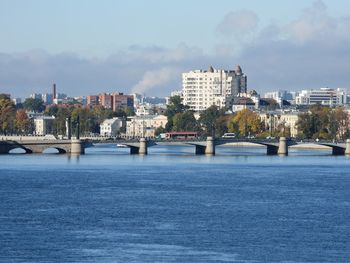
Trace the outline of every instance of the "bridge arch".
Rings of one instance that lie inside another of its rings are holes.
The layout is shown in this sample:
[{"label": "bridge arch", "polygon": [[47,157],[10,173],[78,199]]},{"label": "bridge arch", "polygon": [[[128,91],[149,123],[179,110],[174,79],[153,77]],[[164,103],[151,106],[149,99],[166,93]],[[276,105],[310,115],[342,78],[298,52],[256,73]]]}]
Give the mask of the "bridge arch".
[{"label": "bridge arch", "polygon": [[28,149],[27,151],[25,148],[18,146],[19,147],[14,147],[9,149],[7,153],[10,154],[24,154],[28,153]]},{"label": "bridge arch", "polygon": [[44,154],[63,154],[68,152],[64,149],[60,147],[51,146],[46,148],[41,152]]},{"label": "bridge arch", "polygon": [[249,143],[253,145],[257,145],[264,146],[266,147],[267,155],[276,155],[278,154],[279,146],[278,141],[277,143],[260,141],[258,140],[244,140],[240,141],[236,140],[237,141],[220,141],[216,144],[218,145],[222,145],[234,143]]}]

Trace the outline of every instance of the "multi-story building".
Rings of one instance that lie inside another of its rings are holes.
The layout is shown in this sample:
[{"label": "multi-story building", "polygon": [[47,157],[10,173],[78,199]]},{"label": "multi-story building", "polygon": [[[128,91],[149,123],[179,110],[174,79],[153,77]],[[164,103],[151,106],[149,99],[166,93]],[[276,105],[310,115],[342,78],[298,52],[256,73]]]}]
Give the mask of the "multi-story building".
[{"label": "multi-story building", "polygon": [[90,106],[94,106],[99,105],[99,96],[95,95],[88,95],[86,99],[87,99],[87,105]]},{"label": "multi-story building", "polygon": [[296,98],[296,104],[299,105],[306,105],[319,104],[332,106],[335,105],[342,105],[346,104],[346,94],[345,90],[340,89],[322,88],[319,90],[302,90]]},{"label": "multi-story building", "polygon": [[21,104],[22,101],[21,98],[15,98],[13,99],[12,100],[15,105]]},{"label": "multi-story building", "polygon": [[134,106],[138,106],[138,105],[143,103],[143,97],[142,95],[137,93],[134,93],[130,95],[133,96],[134,102]]},{"label": "multi-story building", "polygon": [[295,92],[289,92],[284,90],[280,90],[278,91],[268,92],[264,94],[264,98],[274,99],[280,106],[281,107],[283,106],[283,102],[284,100],[290,102],[290,103],[294,103],[295,97]]},{"label": "multi-story building", "polygon": [[100,106],[101,104],[104,108],[108,109],[112,109],[113,107],[113,100],[112,100],[113,98],[111,94],[104,93],[100,93],[98,97],[99,97],[98,102]]},{"label": "multi-story building", "polygon": [[33,99],[42,99],[42,94],[38,93],[32,93],[32,95],[31,93],[29,97]]},{"label": "multi-story building", "polygon": [[38,116],[33,119],[34,120],[35,134],[38,135],[44,135],[49,134],[53,132],[53,125],[55,118],[54,116]]},{"label": "multi-story building", "polygon": [[223,108],[226,107],[231,108],[233,98],[237,96],[240,93],[246,93],[247,89],[247,77],[243,74],[240,66],[237,66],[236,70],[220,70],[210,67],[209,70],[196,70],[185,73],[182,74],[182,87],[183,103],[189,106],[191,110],[198,111],[202,111],[213,105]]},{"label": "multi-story building", "polygon": [[296,137],[298,133],[297,125],[298,117],[298,112],[282,112],[284,111],[279,112],[275,111],[277,112],[268,112],[260,113],[260,118],[264,125],[265,129],[269,130],[271,135],[272,134],[276,131],[282,129],[289,130],[289,133],[291,137]]},{"label": "multi-story building", "polygon": [[42,100],[43,100],[45,104],[49,105],[53,103],[53,95],[49,93],[44,93],[46,94],[42,94]]},{"label": "multi-story building", "polygon": [[167,122],[167,117],[163,115],[151,115],[149,116],[132,117],[127,121],[126,128],[126,136],[131,137],[155,137],[155,130],[160,127],[166,128],[165,127],[165,126]]},{"label": "multi-story building", "polygon": [[134,97],[131,95],[125,95],[122,93],[116,92],[112,94],[112,99],[113,111],[117,111],[119,109],[133,108],[134,106]]},{"label": "multi-story building", "polygon": [[112,111],[117,111],[118,109],[133,108],[134,106],[134,97],[131,95],[125,95],[122,93],[116,92],[111,94],[107,93],[102,93],[98,95],[91,95],[87,96],[87,103],[85,103],[89,106],[93,106],[100,105],[106,108],[109,108],[114,110]]},{"label": "multi-story building", "polygon": [[111,137],[112,136],[116,136],[122,126],[122,119],[118,118],[113,118],[111,119],[107,119],[102,123],[100,125],[100,135],[103,136],[107,136]]},{"label": "multi-story building", "polygon": [[255,103],[251,98],[243,97],[235,97],[232,103],[232,112],[236,112],[240,111],[244,109],[248,109],[253,111],[255,108]]}]

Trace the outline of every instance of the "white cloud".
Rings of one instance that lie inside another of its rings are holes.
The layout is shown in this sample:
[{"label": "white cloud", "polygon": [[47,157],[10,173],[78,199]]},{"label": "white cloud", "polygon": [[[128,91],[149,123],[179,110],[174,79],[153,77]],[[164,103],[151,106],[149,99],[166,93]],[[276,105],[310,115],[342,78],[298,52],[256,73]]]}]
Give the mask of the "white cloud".
[{"label": "white cloud", "polygon": [[132,88],[132,92],[142,94],[146,94],[144,93],[149,92],[158,87],[158,88],[162,88],[162,86],[169,83],[173,80],[179,77],[179,74],[181,74],[181,70],[175,68],[169,67],[159,69],[145,72],[141,80]]},{"label": "white cloud", "polygon": [[290,37],[300,43],[303,43],[317,38],[334,35],[337,30],[337,22],[335,18],[330,17],[327,13],[327,8],[322,1],[317,1],[313,3],[312,7],[305,9],[301,16],[297,19],[293,21],[287,26],[286,30]]},{"label": "white cloud", "polygon": [[246,10],[242,10],[244,11],[229,12],[223,19],[219,24],[216,29],[217,33],[223,36],[227,36],[228,37],[232,36],[241,37],[250,33],[256,29],[258,24],[258,18],[256,14],[254,12]]}]

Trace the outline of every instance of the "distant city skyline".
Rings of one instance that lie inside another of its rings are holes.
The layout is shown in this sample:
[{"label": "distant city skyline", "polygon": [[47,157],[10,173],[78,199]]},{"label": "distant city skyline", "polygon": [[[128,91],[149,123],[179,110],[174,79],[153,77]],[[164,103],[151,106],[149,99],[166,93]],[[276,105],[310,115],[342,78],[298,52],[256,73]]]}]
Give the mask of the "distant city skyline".
[{"label": "distant city skyline", "polygon": [[43,93],[51,93],[52,83],[57,83],[57,91],[74,96],[99,93],[105,91],[135,92],[149,96],[168,96],[171,91],[181,89],[181,73],[197,69],[206,69],[210,66],[220,69],[234,69],[239,63],[248,78],[248,90],[254,89],[261,93],[273,90],[297,90],[327,87],[348,89],[350,81],[350,54],[349,50],[350,38],[347,33],[350,28],[350,1],[267,1],[249,0],[244,2],[224,0],[214,2],[188,1],[165,2],[160,0],[148,1],[144,0],[123,2],[107,0],[99,1],[86,1],[0,0],[0,27],[2,34],[0,45],[0,93],[10,93],[14,97],[25,97],[34,92]]}]

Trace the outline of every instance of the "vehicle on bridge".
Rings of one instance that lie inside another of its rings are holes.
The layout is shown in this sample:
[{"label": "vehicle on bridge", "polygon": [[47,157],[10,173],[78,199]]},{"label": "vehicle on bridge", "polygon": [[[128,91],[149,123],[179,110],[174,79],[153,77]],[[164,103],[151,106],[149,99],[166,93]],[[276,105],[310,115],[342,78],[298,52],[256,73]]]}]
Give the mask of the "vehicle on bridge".
[{"label": "vehicle on bridge", "polygon": [[198,138],[198,133],[196,132],[169,132],[165,133],[165,140],[185,140],[194,139]]},{"label": "vehicle on bridge", "polygon": [[236,136],[236,134],[234,133],[224,133],[226,134],[222,135],[222,138],[235,138]]}]

